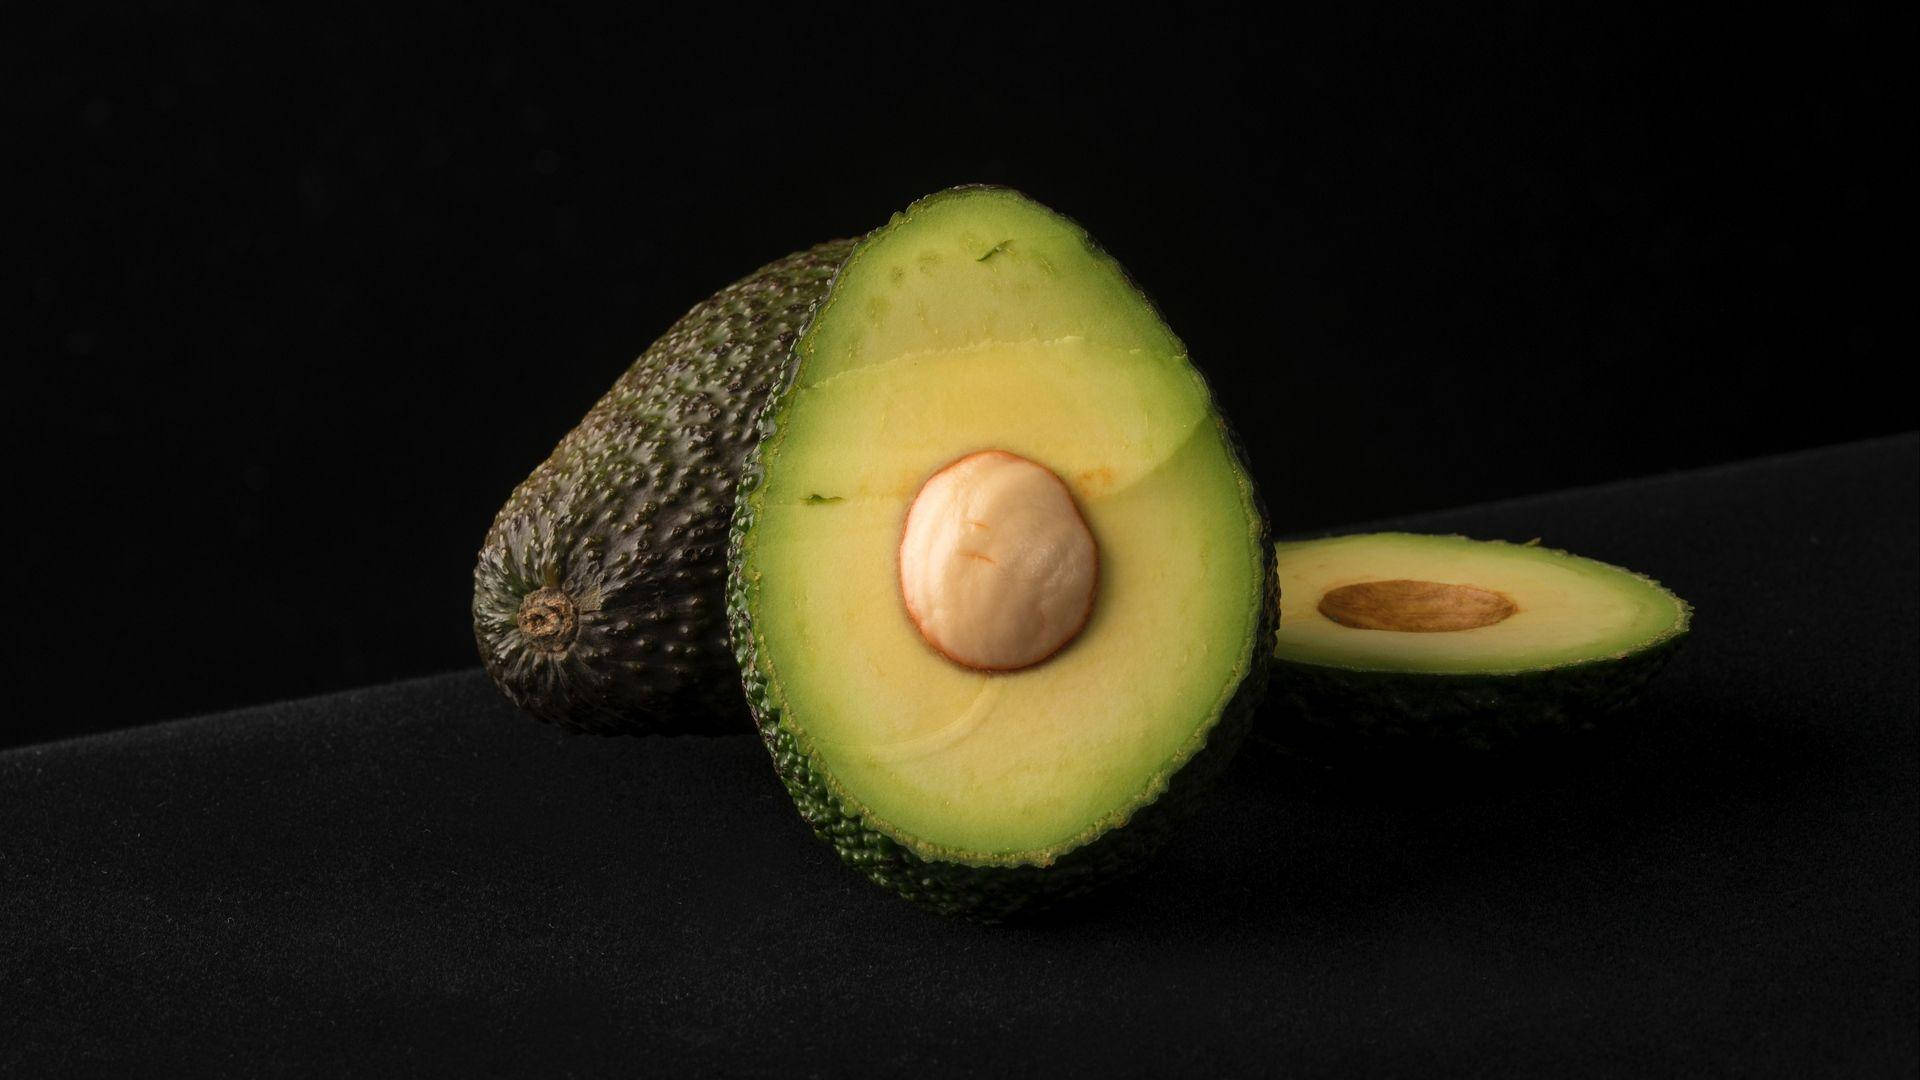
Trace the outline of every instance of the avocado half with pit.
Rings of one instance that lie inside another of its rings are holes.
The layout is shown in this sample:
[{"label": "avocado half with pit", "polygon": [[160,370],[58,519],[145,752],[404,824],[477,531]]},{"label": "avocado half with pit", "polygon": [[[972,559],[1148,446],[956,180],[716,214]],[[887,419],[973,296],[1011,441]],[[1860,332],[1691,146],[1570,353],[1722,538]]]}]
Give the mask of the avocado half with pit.
[{"label": "avocado half with pit", "polygon": [[762,421],[764,436],[745,470],[732,528],[728,615],[750,706],[784,784],[812,829],[869,879],[939,911],[994,919],[1081,892],[1138,866],[1182,807],[1235,750],[1264,684],[1276,609],[1265,518],[1235,444],[1185,349],[1122,270],[1074,223],[1009,190],[966,187],[927,197],[858,244],[795,346],[795,360]]},{"label": "avocado half with pit", "polygon": [[1407,533],[1375,533],[1277,544],[1276,564],[1283,596],[1271,706],[1261,724],[1263,739],[1324,749],[1328,738],[1358,737],[1362,746],[1400,739],[1484,748],[1547,732],[1586,727],[1633,702],[1686,636],[1692,612],[1688,604],[1650,578],[1606,563],[1541,546]]}]

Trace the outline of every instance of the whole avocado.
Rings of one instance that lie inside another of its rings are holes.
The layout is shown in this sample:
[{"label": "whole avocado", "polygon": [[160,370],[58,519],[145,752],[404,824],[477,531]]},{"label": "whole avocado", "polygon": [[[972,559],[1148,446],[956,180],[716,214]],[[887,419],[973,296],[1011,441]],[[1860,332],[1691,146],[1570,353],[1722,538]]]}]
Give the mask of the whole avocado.
[{"label": "whole avocado", "polygon": [[500,508],[478,555],[472,612],[476,642],[486,670],[508,699],[538,719],[572,731],[600,734],[715,733],[751,730],[726,627],[725,551],[735,492],[745,459],[759,437],[759,416],[790,364],[792,346],[854,242],[831,241],[773,262],[695,306],[645,351]]}]

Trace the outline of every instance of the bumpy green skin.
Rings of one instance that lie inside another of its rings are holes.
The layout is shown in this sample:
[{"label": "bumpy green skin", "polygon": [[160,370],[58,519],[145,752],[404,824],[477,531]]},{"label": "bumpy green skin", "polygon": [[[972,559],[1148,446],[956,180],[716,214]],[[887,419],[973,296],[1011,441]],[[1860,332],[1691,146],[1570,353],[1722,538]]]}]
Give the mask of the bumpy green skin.
[{"label": "bumpy green skin", "polygon": [[1276,658],[1269,702],[1258,727],[1258,740],[1312,753],[1437,744],[1484,750],[1563,732],[1591,729],[1607,716],[1631,706],[1683,642],[1688,627],[1684,618],[1669,635],[1634,653],[1565,667],[1509,674],[1456,675],[1352,670]]},{"label": "bumpy green skin", "polygon": [[854,242],[835,240],[770,264],[691,309],[640,357],[499,510],[478,557],[473,605],[475,640],[488,672],[509,700],[539,719],[575,731],[602,734],[744,732],[747,724],[725,626],[725,548],[737,480],[757,437],[759,416],[790,365],[792,346]]},{"label": "bumpy green skin", "polygon": [[[868,825],[856,809],[834,795],[823,767],[782,723],[782,712],[755,643],[749,610],[750,585],[743,572],[742,543],[755,524],[750,496],[764,478],[757,446],[742,475],[729,542],[728,617],[734,650],[756,726],[773,759],[777,773],[805,822],[849,866],[876,884],[937,913],[985,922],[998,922],[1042,910],[1128,876],[1143,866],[1239,749],[1250,729],[1268,680],[1273,636],[1279,620],[1278,577],[1269,561],[1263,584],[1263,604],[1248,673],[1207,735],[1206,742],[1171,779],[1161,796],[1136,810],[1126,825],[1059,856],[1048,866],[982,866],[925,858]],[[788,370],[771,406],[761,414],[761,444],[775,431],[779,403],[795,372]],[[1240,445],[1216,407],[1214,415],[1241,475],[1250,477]],[[1256,490],[1253,500],[1263,552],[1271,550],[1267,517]]]}]

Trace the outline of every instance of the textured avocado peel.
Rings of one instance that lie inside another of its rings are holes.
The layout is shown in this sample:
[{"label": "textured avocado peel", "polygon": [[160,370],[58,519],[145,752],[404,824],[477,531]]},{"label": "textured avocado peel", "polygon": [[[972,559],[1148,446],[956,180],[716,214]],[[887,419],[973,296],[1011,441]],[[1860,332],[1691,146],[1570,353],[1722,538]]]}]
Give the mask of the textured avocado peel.
[{"label": "textured avocado peel", "polygon": [[[1693,608],[1649,577],[1532,542],[1521,544],[1413,534],[1373,534],[1279,544],[1276,561],[1291,605],[1282,613],[1270,702],[1257,729],[1261,741],[1322,754],[1376,753],[1404,747],[1449,745],[1481,751],[1594,727],[1633,705],[1690,632]],[[1457,580],[1441,582],[1401,578],[1408,566],[1450,570]]]},{"label": "textured avocado peel", "polygon": [[724,620],[724,547],[739,470],[758,433],[756,420],[791,358],[791,346],[853,242],[836,240],[773,262],[695,306],[640,356],[578,425],[514,492],[495,518],[476,561],[473,612],[476,643],[485,667],[505,696],[532,716],[571,731],[612,734],[733,732],[749,728]]}]

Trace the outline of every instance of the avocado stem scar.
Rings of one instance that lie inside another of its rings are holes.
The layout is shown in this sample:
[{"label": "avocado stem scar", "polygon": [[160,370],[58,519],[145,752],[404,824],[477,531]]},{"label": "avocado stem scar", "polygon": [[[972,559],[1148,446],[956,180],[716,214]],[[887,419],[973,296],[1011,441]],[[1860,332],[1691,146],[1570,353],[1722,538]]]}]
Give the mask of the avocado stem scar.
[{"label": "avocado stem scar", "polygon": [[578,628],[578,614],[572,599],[562,590],[552,587],[543,587],[524,596],[516,618],[517,625],[533,648],[547,653],[564,653],[573,641]]}]

